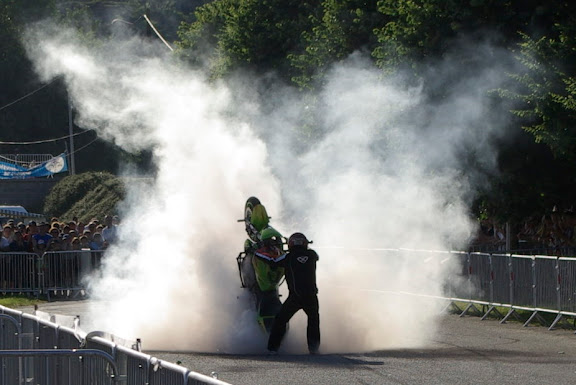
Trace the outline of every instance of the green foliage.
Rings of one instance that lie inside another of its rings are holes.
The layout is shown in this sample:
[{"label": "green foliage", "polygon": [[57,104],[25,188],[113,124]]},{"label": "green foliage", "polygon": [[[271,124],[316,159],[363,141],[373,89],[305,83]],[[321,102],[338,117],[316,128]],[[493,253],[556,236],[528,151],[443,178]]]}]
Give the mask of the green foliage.
[{"label": "green foliage", "polygon": [[318,2],[304,2],[296,0],[216,0],[197,9],[195,13],[196,20],[191,24],[183,23],[179,31],[180,41],[178,45],[181,55],[196,63],[207,65],[213,76],[219,77],[228,74],[232,69],[247,68],[267,71],[274,70],[280,75],[290,74],[290,67],[287,58],[290,53],[303,51],[300,37],[302,32],[311,28],[309,15],[315,11]]},{"label": "green foliage", "polygon": [[321,6],[321,11],[309,16],[310,22],[313,26],[311,30],[303,30],[301,37],[305,47],[303,53],[293,53],[288,55],[294,74],[292,81],[302,88],[312,88],[314,84],[322,80],[326,69],[331,64],[346,57],[358,49],[372,50],[377,42],[372,30],[384,23],[384,19],[376,8],[377,0],[323,0]]},{"label": "green foliage", "polygon": [[88,220],[93,217],[102,218],[107,214],[114,213],[117,211],[116,206],[125,197],[125,189],[124,185],[120,179],[111,174],[102,172],[88,172],[86,173],[65,177],[54,187],[46,198],[45,202],[44,213],[49,216],[54,216],[68,220],[75,216]]},{"label": "green foliage", "polygon": [[511,75],[517,86],[499,91],[502,96],[517,101],[519,106],[512,112],[524,121],[523,128],[532,135],[537,143],[542,143],[548,146],[555,156],[573,160],[576,154],[576,68],[573,64],[576,60],[576,42],[574,35],[576,29],[571,22],[566,25],[556,24],[555,29],[557,33],[556,37],[543,36],[539,40],[522,33],[522,41],[519,45],[520,49],[518,60],[523,66],[524,70]]},{"label": "green foliage", "polygon": [[383,70],[390,72],[399,67],[412,68],[418,76],[419,66],[432,59],[440,57],[452,48],[457,38],[465,36],[472,41],[485,39],[487,35],[493,36],[499,44],[506,46],[517,39],[517,31],[541,27],[545,23],[544,16],[548,15],[547,6],[542,6],[539,1],[511,0],[507,1],[495,0],[473,0],[469,1],[451,0],[378,0],[378,11],[382,13],[388,22],[382,27],[374,31],[380,44],[372,53],[377,63]]}]

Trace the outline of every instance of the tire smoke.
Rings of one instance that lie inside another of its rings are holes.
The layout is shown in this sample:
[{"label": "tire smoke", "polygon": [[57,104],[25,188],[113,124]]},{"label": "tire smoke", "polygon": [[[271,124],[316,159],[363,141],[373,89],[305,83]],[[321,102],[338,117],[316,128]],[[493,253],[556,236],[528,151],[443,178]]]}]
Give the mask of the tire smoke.
[{"label": "tire smoke", "polygon": [[[89,322],[92,327],[128,338],[142,337],[144,348],[236,353],[265,351],[265,337],[257,328],[249,297],[241,291],[235,257],[241,251],[245,235],[243,225],[238,223],[246,198],[255,195],[266,205],[274,226],[286,236],[298,230],[306,233],[321,256],[318,269],[323,352],[343,352],[421,346],[432,338],[441,304],[426,297],[405,294],[442,295],[446,276],[457,272],[458,263],[404,252],[403,256],[383,250],[390,248],[441,250],[464,247],[474,228],[467,211],[478,175],[460,158],[464,150],[481,154],[479,162],[490,167],[494,157],[488,141],[504,125],[500,117],[489,115],[485,91],[498,86],[505,76],[493,65],[451,88],[454,93],[434,102],[425,99],[422,86],[408,87],[386,78],[358,53],[333,68],[325,86],[317,93],[304,98],[281,85],[263,95],[258,79],[231,79],[226,82],[209,82],[201,71],[187,69],[156,46],[137,38],[87,47],[72,34],[43,23],[31,28],[25,39],[28,53],[43,81],[62,76],[77,113],[75,123],[130,151],[152,148],[158,171],[154,179],[130,179],[119,243],[108,251],[101,274],[90,281],[92,297],[98,304]],[[304,317],[296,316],[282,349],[293,352],[305,351]],[[440,63],[434,76],[449,76],[450,68]]]}]

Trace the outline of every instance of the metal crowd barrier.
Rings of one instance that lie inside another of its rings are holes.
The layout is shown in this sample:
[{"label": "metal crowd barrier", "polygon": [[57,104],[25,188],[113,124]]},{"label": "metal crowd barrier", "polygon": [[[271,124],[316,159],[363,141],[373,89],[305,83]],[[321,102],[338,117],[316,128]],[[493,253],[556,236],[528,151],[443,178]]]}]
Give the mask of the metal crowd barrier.
[{"label": "metal crowd barrier", "polygon": [[66,297],[75,297],[86,294],[86,286],[83,279],[99,269],[104,252],[91,250],[47,252],[40,256],[33,253],[16,253],[6,252],[0,253],[0,293],[19,293],[37,296],[45,295],[49,301],[55,296]]},{"label": "metal crowd barrier", "polygon": [[[494,312],[500,314],[502,324],[512,316],[517,317],[517,310],[533,312],[523,326],[528,325],[535,320],[547,326],[547,322],[542,318],[541,313],[555,314],[557,318],[548,326],[551,331],[563,317],[576,317],[576,258],[558,257],[554,256],[498,254],[474,253],[458,254],[463,264],[463,277],[452,277],[445,297],[450,300],[452,306],[456,302],[463,302],[468,305],[461,312],[461,317],[472,309],[483,315],[482,320]],[[507,308],[508,312],[504,315],[499,313],[498,308]],[[479,310],[479,306],[486,307],[487,311]]]},{"label": "metal crowd barrier", "polygon": [[104,332],[94,332],[86,334],[76,327],[70,328],[12,309],[0,306],[0,353],[0,384],[84,385],[105,384],[139,385],[144,384],[171,385],[226,385],[227,383],[192,371],[184,367],[155,358],[140,351],[140,341],[126,341]]},{"label": "metal crowd barrier", "polygon": [[38,285],[36,269],[37,259],[37,255],[29,253],[6,253],[2,252],[0,255],[0,292],[9,293],[29,293],[34,295],[38,295],[40,289]]}]

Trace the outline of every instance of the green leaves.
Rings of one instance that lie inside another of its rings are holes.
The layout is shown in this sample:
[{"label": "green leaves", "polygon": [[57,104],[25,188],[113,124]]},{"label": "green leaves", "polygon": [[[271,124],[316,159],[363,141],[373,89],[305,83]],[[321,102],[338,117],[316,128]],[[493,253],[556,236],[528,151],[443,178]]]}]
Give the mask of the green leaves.
[{"label": "green leaves", "polygon": [[560,31],[556,38],[544,36],[536,40],[522,33],[522,41],[519,45],[520,49],[518,60],[524,68],[522,72],[510,75],[518,87],[501,92],[502,96],[518,101],[520,106],[512,112],[523,120],[523,129],[533,135],[536,142],[546,144],[557,157],[574,159],[576,148],[576,81],[573,69],[568,63],[572,63],[576,58],[574,41],[571,37],[573,27],[556,24],[556,28]]},{"label": "green leaves", "polygon": [[300,50],[302,32],[310,29],[310,13],[314,11],[314,3],[303,2],[295,0],[216,0],[197,9],[195,13],[196,22],[182,24],[179,31],[180,41],[179,46],[181,55],[196,64],[207,64],[213,76],[224,76],[233,69],[252,68],[266,71],[275,70],[280,76],[291,72],[286,59],[289,54]]}]

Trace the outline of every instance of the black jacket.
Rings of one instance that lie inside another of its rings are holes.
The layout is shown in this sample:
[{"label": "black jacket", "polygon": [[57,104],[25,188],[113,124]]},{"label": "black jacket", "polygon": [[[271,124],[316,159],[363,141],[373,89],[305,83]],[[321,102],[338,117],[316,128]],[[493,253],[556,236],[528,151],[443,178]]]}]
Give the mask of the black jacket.
[{"label": "black jacket", "polygon": [[314,250],[301,248],[297,248],[294,250],[289,252],[283,261],[281,261],[285,268],[285,275],[290,295],[294,294],[303,297],[315,295],[317,294],[316,278],[316,263],[319,258],[317,254]]}]

